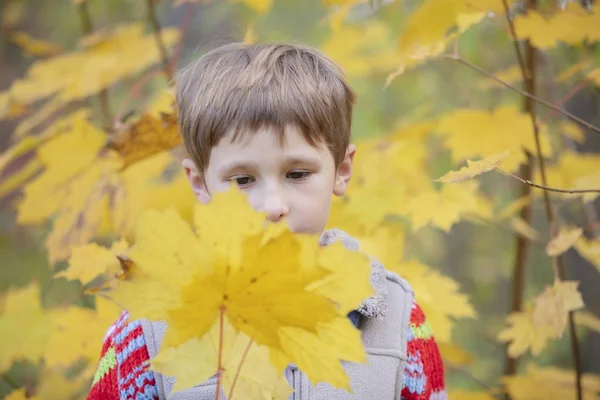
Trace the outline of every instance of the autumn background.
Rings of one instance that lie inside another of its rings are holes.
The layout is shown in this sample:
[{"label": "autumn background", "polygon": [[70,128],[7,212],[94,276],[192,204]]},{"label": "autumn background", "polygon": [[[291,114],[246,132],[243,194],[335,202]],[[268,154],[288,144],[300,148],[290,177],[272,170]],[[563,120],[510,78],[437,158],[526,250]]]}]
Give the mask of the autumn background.
[{"label": "autumn background", "polygon": [[[451,399],[493,399],[600,398],[600,231],[598,191],[600,186],[600,7],[595,1],[409,0],[245,0],[181,1],[56,0],[50,1],[6,0],[0,4],[0,242],[0,395],[13,399],[37,396],[43,399],[83,398],[94,374],[104,333],[118,315],[117,308],[92,296],[100,281],[120,269],[115,257],[131,241],[136,219],[144,210],[174,208],[189,221],[195,201],[178,165],[181,155],[170,88],[174,70],[210,49],[232,41],[290,40],[317,46],[341,64],[358,96],[352,130],[359,147],[354,182],[346,200],[335,202],[331,223],[363,239],[370,251],[410,281],[430,320],[443,354]],[[507,151],[510,155],[481,175],[456,183],[434,181],[452,169]],[[582,191],[570,194],[531,186],[529,182],[554,189]]]}]

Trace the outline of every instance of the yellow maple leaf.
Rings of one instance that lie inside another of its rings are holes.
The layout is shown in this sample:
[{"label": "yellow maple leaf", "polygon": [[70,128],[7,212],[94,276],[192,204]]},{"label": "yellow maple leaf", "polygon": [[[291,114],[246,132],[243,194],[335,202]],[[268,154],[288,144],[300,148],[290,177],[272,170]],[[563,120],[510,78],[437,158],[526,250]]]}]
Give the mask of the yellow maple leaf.
[{"label": "yellow maple leaf", "polygon": [[217,368],[219,364],[219,352],[221,353],[220,376],[221,376],[222,398],[239,397],[230,395],[242,393],[245,398],[268,399],[288,399],[291,389],[284,378],[269,362],[269,352],[266,346],[258,346],[245,334],[237,331],[227,322],[223,323],[222,331],[219,323],[215,322],[209,332],[201,338],[193,338],[176,347],[172,347],[160,352],[151,362],[151,369],[167,376],[172,376],[176,378],[173,388],[174,392],[205,382],[211,378],[216,381]]},{"label": "yellow maple leaf", "polygon": [[444,185],[440,191],[431,188],[416,195],[408,200],[405,207],[400,211],[409,218],[412,223],[412,227],[415,231],[427,225],[431,225],[447,231],[464,216],[471,214],[487,217],[491,216],[491,208],[489,202],[477,193],[478,185],[478,181],[467,181],[452,185]]},{"label": "yellow maple leaf", "polygon": [[149,114],[142,115],[140,119],[123,127],[112,135],[110,139],[109,146],[117,151],[123,160],[122,168],[126,168],[130,165],[136,162],[158,153],[174,148],[182,143],[177,123],[177,115],[173,112],[166,114],[161,114],[160,117],[155,117]]},{"label": "yellow maple leaf", "polygon": [[[530,117],[518,110],[516,106],[504,106],[495,109],[491,112],[473,109],[460,109],[441,117],[436,131],[443,136],[446,147],[452,151],[452,160],[456,163],[462,160],[477,157],[486,157],[498,153],[498,149],[506,149],[512,156],[504,161],[504,168],[509,171],[515,171],[521,163],[527,161],[523,149],[528,150],[532,153],[536,152],[535,141],[532,129]],[[541,129],[541,144],[543,156],[548,156],[552,154],[547,129]]]},{"label": "yellow maple leaf", "polygon": [[395,265],[386,265],[387,268],[408,280],[415,293],[416,299],[426,316],[428,321],[432,328],[437,341],[451,343],[451,332],[454,319],[461,318],[475,318],[476,314],[466,295],[460,292],[458,283],[450,277],[445,276],[428,266],[416,260],[405,260]]},{"label": "yellow maple leaf", "polygon": [[332,32],[320,47],[330,57],[343,68],[346,73],[350,76],[364,77],[372,73],[388,72],[398,65],[400,60],[394,45],[391,29],[384,22],[371,20],[359,26],[353,25],[345,25]]},{"label": "yellow maple leaf", "polygon": [[[600,167],[590,174],[579,178],[575,182],[574,189],[579,190],[589,190],[591,189],[600,190]],[[588,193],[584,193],[581,199],[585,202],[591,202],[600,196],[600,193],[596,192],[592,192]]]},{"label": "yellow maple leaf", "polygon": [[509,326],[500,331],[497,336],[498,340],[502,342],[510,342],[508,349],[508,354],[513,358],[517,358],[529,350],[535,356],[539,355],[546,346],[549,339],[555,336],[553,329],[546,325],[536,326],[533,321],[533,316],[531,312],[512,312],[506,319]]},{"label": "yellow maple leaf", "polygon": [[[84,119],[84,115],[76,115],[69,130],[55,137],[38,147],[36,155],[45,167],[45,171],[24,188],[24,198],[18,209],[18,222],[25,224],[39,223],[51,216],[63,205],[68,194],[64,189],[66,183],[75,178],[96,159],[99,151],[104,145],[106,141],[106,135]],[[69,153],[69,157],[64,156]]]},{"label": "yellow maple leaf", "polygon": [[581,294],[577,289],[579,282],[573,281],[560,281],[556,280],[552,287],[549,286],[533,300],[535,305],[532,316],[533,322],[536,327],[545,326],[551,327],[556,337],[560,339],[566,326],[569,312],[583,307],[584,305]]},{"label": "yellow maple leaf", "polygon": [[89,382],[80,378],[67,378],[65,369],[55,368],[51,368],[45,367],[40,372],[40,381],[36,393],[41,399],[73,399],[75,395],[79,395],[86,389]]},{"label": "yellow maple leaf", "polygon": [[116,256],[125,252],[129,246],[125,240],[113,243],[110,249],[99,245],[95,243],[91,243],[74,247],[72,249],[68,268],[56,274],[56,277],[64,277],[71,280],[80,280],[83,285],[87,285],[92,281],[100,276],[108,278],[114,277],[115,274],[119,272],[119,264]]},{"label": "yellow maple leaf", "polygon": [[527,239],[534,242],[541,240],[541,234],[534,228],[528,223],[520,217],[513,217],[508,221],[508,225],[514,232]]},{"label": "yellow maple leaf", "polygon": [[[98,36],[82,50],[63,54],[34,63],[28,70],[24,78],[16,80],[9,89],[9,97],[20,104],[30,104],[38,100],[53,96],[54,112],[71,101],[90,96],[135,73],[139,72],[160,60],[160,56],[153,35],[144,35],[144,28],[142,22],[116,27],[108,34]],[[169,46],[175,43],[179,35],[175,28],[162,29],[161,35],[164,43]]]},{"label": "yellow maple leaf", "polygon": [[566,226],[561,228],[557,236],[556,236],[547,244],[546,249],[546,253],[550,256],[554,257],[559,255],[571,248],[583,233],[583,228],[571,227]]},{"label": "yellow maple leaf", "polygon": [[[600,157],[596,154],[587,153],[582,154],[571,150],[563,150],[560,154],[555,164],[549,165],[546,169],[547,183],[549,186],[563,189],[572,189],[586,183],[586,187],[578,187],[585,189],[598,189],[598,183],[593,181],[591,182],[581,181],[582,179],[590,177],[590,175],[600,170]],[[535,173],[533,181],[537,182],[541,182],[541,176],[539,172]],[[579,196],[583,194],[562,194],[556,193],[555,195],[570,197]],[[535,191],[534,193],[537,197],[542,195],[541,191]],[[590,197],[583,197],[587,201]]]},{"label": "yellow maple leaf", "polygon": [[472,353],[469,352],[460,346],[454,343],[439,342],[438,345],[441,354],[445,362],[449,362],[454,365],[457,366],[472,364],[475,359]]},{"label": "yellow maple leaf", "polygon": [[[551,398],[562,399],[573,398],[577,397],[575,384],[576,380],[574,371],[562,369],[554,367],[546,367],[542,368],[529,364],[525,375],[517,376],[506,376],[502,378],[503,381],[511,398],[515,400],[545,400]],[[595,374],[583,374],[582,379],[582,396],[586,399],[598,399],[597,393],[600,391],[600,377]]]},{"label": "yellow maple leaf", "polygon": [[[347,340],[336,344],[318,334],[323,327],[359,304],[358,296],[372,294],[367,271],[371,270],[368,259],[358,253],[353,253],[361,262],[351,262],[337,246],[319,247],[315,237],[304,235],[294,235],[287,230],[274,235],[265,228],[265,216],[254,211],[239,191],[233,189],[223,193],[215,193],[209,205],[198,205],[196,217],[197,234],[173,210],[162,213],[151,211],[140,217],[135,244],[129,255],[136,265],[125,281],[120,281],[109,294],[114,300],[129,310],[134,318],[143,317],[168,321],[169,325],[163,346],[176,346],[192,338],[202,337],[223,314],[234,328],[245,333],[259,344],[279,352],[303,369],[313,381],[332,381],[346,388],[348,381],[342,370],[320,367],[318,359],[315,366],[299,356],[289,341],[305,333],[317,344],[328,348],[332,355],[322,359],[329,361],[347,352]],[[340,292],[338,283],[329,279],[332,275],[340,277],[344,268],[344,291]],[[308,314],[291,305],[300,302],[316,312]],[[353,343],[355,352],[362,352],[361,343],[358,337]],[[233,222],[224,230],[221,223],[225,218]],[[291,333],[283,328],[300,329]],[[266,241],[262,234],[269,234]]]},{"label": "yellow maple leaf", "polygon": [[475,161],[467,160],[467,166],[462,168],[458,171],[451,171],[439,178],[435,179],[436,182],[454,183],[462,181],[492,170],[500,166],[509,155],[508,150],[502,153],[491,155],[479,161]]},{"label": "yellow maple leaf", "polygon": [[3,304],[3,312],[0,319],[0,338],[0,370],[7,370],[13,361],[20,360],[28,360],[34,363],[38,362],[44,353],[51,333],[52,317],[41,307],[39,289],[37,284],[32,284],[27,287],[20,289],[10,289],[0,300]]},{"label": "yellow maple leaf", "polygon": [[53,328],[44,357],[46,364],[51,367],[58,366],[69,367],[77,360],[84,359],[90,363],[98,359],[98,343],[102,343],[107,327],[115,321],[122,310],[112,302],[101,297],[96,297],[96,309],[85,308],[76,306],[54,309],[49,312],[52,317]]},{"label": "yellow maple leaf", "polygon": [[580,43],[586,40],[592,42],[600,40],[600,34],[597,28],[600,24],[600,7],[597,5],[592,6],[590,11],[586,10],[577,3],[566,3],[567,5],[564,10],[557,9],[558,11],[548,18],[546,18],[536,11],[529,11],[526,15],[516,18],[515,23],[515,28],[517,35],[522,39],[528,39],[537,47],[541,49],[548,49],[554,47],[560,42],[575,45]]}]

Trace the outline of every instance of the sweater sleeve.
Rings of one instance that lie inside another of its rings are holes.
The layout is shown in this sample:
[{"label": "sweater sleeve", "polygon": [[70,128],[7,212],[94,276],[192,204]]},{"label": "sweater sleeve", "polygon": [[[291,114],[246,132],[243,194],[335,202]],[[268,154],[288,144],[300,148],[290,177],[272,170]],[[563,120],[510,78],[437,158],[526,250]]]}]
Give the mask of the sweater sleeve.
[{"label": "sweater sleeve", "polygon": [[123,312],[120,317],[109,329],[104,340],[100,361],[86,400],[121,400],[138,399],[151,400],[158,399],[158,393],[153,373],[147,369],[149,362],[149,355],[140,321],[129,321],[127,312]]},{"label": "sweater sleeve", "polygon": [[444,379],[444,369],[440,351],[432,333],[432,330],[422,310],[416,302],[413,302],[409,325],[407,343],[407,361],[404,373],[401,397],[404,400],[447,400]]}]

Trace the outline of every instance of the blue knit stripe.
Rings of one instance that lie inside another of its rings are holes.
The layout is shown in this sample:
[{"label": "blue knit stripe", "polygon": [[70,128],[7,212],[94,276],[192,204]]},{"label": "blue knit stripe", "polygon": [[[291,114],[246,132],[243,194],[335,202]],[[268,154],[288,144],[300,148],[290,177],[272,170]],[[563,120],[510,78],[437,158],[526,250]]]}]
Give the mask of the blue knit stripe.
[{"label": "blue knit stripe", "polygon": [[141,335],[133,339],[128,343],[126,347],[116,354],[117,360],[120,365],[128,358],[130,354],[136,350],[145,346],[145,339],[143,333]]}]

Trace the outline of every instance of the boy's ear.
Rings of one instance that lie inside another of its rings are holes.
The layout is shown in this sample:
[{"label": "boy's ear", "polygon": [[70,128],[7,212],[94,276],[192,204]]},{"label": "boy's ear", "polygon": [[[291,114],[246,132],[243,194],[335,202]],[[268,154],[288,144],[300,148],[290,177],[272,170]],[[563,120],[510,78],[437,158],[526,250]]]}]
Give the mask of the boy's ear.
[{"label": "boy's ear", "polygon": [[346,154],[342,162],[337,169],[334,185],[333,192],[336,196],[340,196],[344,195],[348,187],[349,182],[352,175],[352,169],[354,156],[356,152],[356,147],[354,144],[350,144],[347,149]]},{"label": "boy's ear", "polygon": [[185,158],[182,163],[186,176],[195,195],[200,202],[204,204],[208,203],[210,200],[210,195],[204,181],[195,164],[191,159]]}]

